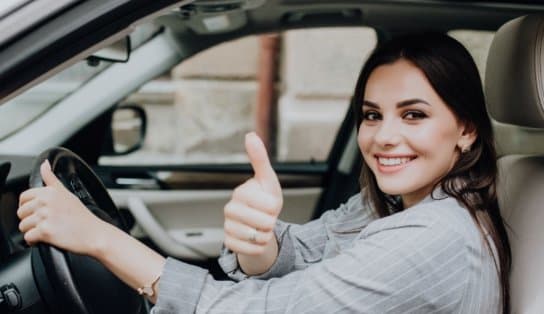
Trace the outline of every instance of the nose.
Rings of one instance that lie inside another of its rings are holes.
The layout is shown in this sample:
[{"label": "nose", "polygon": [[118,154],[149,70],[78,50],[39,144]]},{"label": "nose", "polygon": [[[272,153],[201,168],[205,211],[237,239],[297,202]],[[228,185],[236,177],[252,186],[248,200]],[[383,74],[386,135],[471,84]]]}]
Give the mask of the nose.
[{"label": "nose", "polygon": [[379,145],[383,147],[393,147],[401,143],[402,137],[400,130],[400,126],[391,120],[387,121],[388,120],[383,120],[381,124],[377,128],[376,132],[374,135],[374,142]]}]

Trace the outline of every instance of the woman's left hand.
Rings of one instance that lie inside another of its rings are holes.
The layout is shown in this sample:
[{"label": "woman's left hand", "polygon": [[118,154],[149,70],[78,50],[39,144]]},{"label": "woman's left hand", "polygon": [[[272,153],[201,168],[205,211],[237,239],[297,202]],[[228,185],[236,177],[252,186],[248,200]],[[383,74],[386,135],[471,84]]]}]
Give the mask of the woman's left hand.
[{"label": "woman's left hand", "polygon": [[20,196],[17,214],[21,221],[19,225],[20,231],[24,233],[24,239],[30,246],[41,241],[75,253],[89,255],[93,255],[95,249],[99,246],[101,231],[106,223],[90,212],[75,195],[68,191],[52,171],[50,165],[47,160],[41,166],[40,171],[45,187],[35,188],[24,191]]}]

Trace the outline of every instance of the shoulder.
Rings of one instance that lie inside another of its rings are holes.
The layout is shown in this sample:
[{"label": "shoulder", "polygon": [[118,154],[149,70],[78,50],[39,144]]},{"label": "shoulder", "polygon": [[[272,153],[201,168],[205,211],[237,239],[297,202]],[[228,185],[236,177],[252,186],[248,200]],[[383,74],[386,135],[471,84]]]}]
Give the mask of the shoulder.
[{"label": "shoulder", "polygon": [[364,199],[361,193],[357,193],[351,197],[344,203],[341,204],[338,208],[327,211],[319,218],[326,224],[332,226],[335,231],[355,230],[356,229],[360,230],[370,222],[375,220],[379,217],[370,205]]},{"label": "shoulder", "polygon": [[[421,297],[425,303],[428,299],[441,300],[444,294],[448,294],[447,305],[452,300],[461,300],[468,295],[473,295],[475,291],[488,284],[481,280],[482,272],[490,273],[494,264],[481,254],[485,252],[483,239],[469,212],[452,197],[428,201],[390,216],[373,221],[363,230],[351,253],[363,261],[370,256],[382,267],[390,267],[393,280],[386,273],[384,278],[406,293],[406,298],[413,300]],[[369,273],[378,273],[380,269],[371,269]],[[409,286],[414,289],[402,289]],[[405,278],[399,281],[395,278]]]},{"label": "shoulder", "polygon": [[395,231],[402,235],[408,235],[410,239],[412,234],[418,235],[417,240],[418,245],[424,242],[432,242],[441,241],[445,243],[456,243],[458,249],[470,247],[479,247],[481,243],[481,238],[480,233],[474,221],[467,210],[453,197],[447,197],[439,199],[433,199],[429,201],[421,203],[403,211],[384,218],[378,219],[369,224],[364,232],[364,236],[368,237],[379,233]]},{"label": "shoulder", "polygon": [[343,216],[355,216],[360,215],[364,213],[371,216],[376,216],[373,218],[378,218],[369,202],[363,197],[364,191],[351,196],[348,200],[341,204],[335,209],[325,212],[325,214],[336,217]]}]

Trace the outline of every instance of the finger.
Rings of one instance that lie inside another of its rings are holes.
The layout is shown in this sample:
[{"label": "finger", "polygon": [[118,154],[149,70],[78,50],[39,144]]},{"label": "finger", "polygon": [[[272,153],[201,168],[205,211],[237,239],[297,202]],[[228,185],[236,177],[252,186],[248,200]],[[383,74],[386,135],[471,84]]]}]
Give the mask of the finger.
[{"label": "finger", "polygon": [[226,236],[224,243],[227,248],[234,252],[238,254],[253,255],[259,255],[263,254],[265,250],[265,246],[254,244],[244,241],[238,239],[230,236]]},{"label": "finger", "polygon": [[224,209],[225,218],[235,220],[240,222],[251,227],[267,232],[273,230],[276,221],[276,217],[270,215],[255,209],[249,207],[244,204],[232,201],[227,203]]},{"label": "finger", "polygon": [[34,227],[25,233],[24,234],[24,240],[31,246],[37,243],[38,242],[42,241],[42,240],[44,236],[42,231],[41,228]]},{"label": "finger", "polygon": [[237,202],[243,203],[250,207],[260,210],[269,214],[277,217],[280,211],[282,206],[281,202],[278,198],[273,196],[269,193],[263,192],[256,181],[251,179],[245,183],[237,187],[233,192],[232,198]]},{"label": "finger", "polygon": [[19,225],[19,230],[24,233],[34,228],[44,219],[43,216],[37,214],[33,214],[28,217],[22,220]]},{"label": "finger", "polygon": [[255,173],[255,177],[265,191],[276,194],[281,193],[281,188],[277,176],[270,163],[266,149],[261,139],[253,132],[246,134],[245,143],[246,150],[251,164]]},{"label": "finger", "polygon": [[22,220],[26,217],[34,213],[36,209],[44,205],[43,204],[40,200],[34,198],[34,199],[31,200],[24,203],[17,211],[17,216],[18,216],[20,220]]},{"label": "finger", "polygon": [[[243,224],[237,221],[228,219],[225,220],[224,229],[225,233],[242,241],[246,241],[253,244],[257,244],[264,245],[268,243],[272,237],[272,232],[263,232],[256,229]],[[255,235],[255,240],[253,241],[250,240],[254,233]]]},{"label": "finger", "polygon": [[61,182],[52,171],[50,164],[48,160],[46,160],[41,164],[40,169],[40,171],[43,181],[46,186],[51,186],[56,187],[63,186]]},{"label": "finger", "polygon": [[23,234],[24,239],[30,247],[31,246],[32,246],[38,242],[37,230],[36,229],[32,229]]},{"label": "finger", "polygon": [[44,189],[43,187],[38,187],[40,188],[33,188],[26,190],[20,194],[19,199],[19,207],[23,206],[26,202],[30,201],[37,197]]}]

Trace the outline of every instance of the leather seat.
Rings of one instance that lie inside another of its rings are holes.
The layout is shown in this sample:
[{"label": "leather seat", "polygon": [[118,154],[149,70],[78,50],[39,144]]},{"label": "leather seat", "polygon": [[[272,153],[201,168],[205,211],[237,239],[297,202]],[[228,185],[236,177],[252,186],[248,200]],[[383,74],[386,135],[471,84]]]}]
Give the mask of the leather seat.
[{"label": "leather seat", "polygon": [[[512,251],[512,268],[510,288],[512,304],[512,313],[544,313],[544,153],[535,155],[507,155],[499,159],[499,179],[498,194],[502,213],[507,225]],[[544,129],[544,16],[534,16],[520,17],[505,24],[497,32],[492,43],[487,61],[485,88],[488,110],[491,117],[500,122],[525,127]]]}]

